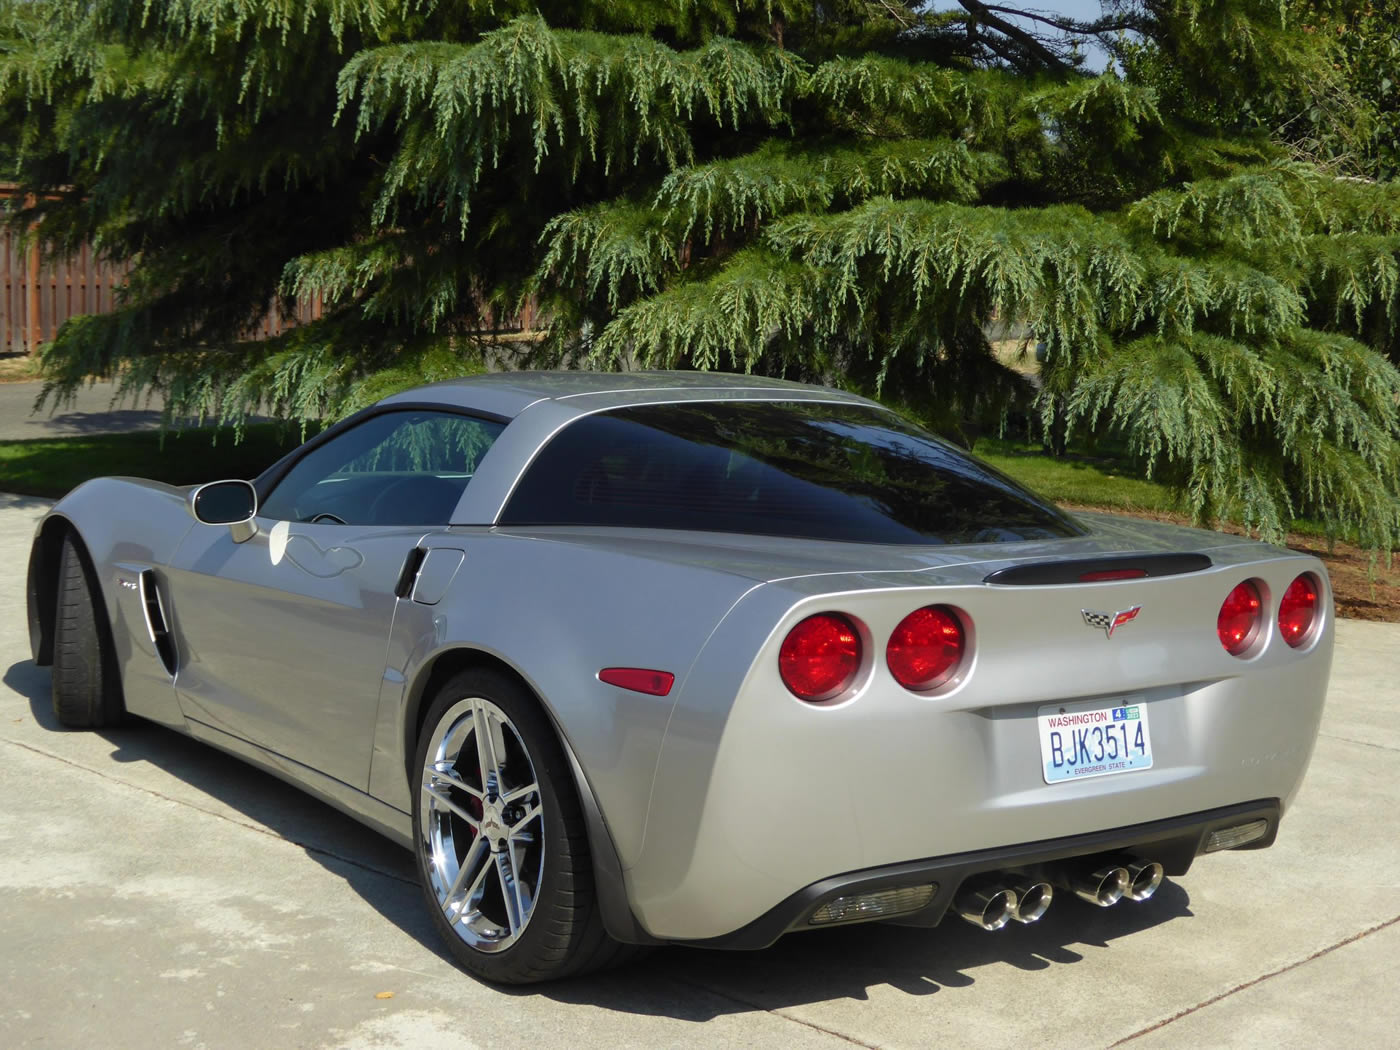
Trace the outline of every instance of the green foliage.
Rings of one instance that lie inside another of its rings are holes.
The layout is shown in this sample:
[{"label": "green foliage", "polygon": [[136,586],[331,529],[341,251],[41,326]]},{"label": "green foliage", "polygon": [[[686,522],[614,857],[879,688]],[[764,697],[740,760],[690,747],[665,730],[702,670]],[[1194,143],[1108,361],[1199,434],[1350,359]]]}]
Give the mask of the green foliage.
[{"label": "green foliage", "polygon": [[[1400,300],[1400,190],[1351,174],[1387,175],[1379,139],[1387,88],[1372,79],[1352,90],[1360,62],[1388,51],[1381,18],[1353,0],[1312,4],[1308,23],[1289,0],[1158,0],[1115,4],[1089,22],[1044,15],[1028,34],[976,0],[937,14],[925,5],[694,0],[681,3],[275,0],[0,0],[1,159],[33,203],[6,218],[57,254],[89,241],[132,268],[119,311],[69,322],[43,355],[54,397],[96,374],[118,374],[125,390],[159,389],[174,412],[237,423],[256,410],[305,421],[342,415],[398,388],[483,367],[485,360],[748,370],[837,383],[880,396],[968,442],[1010,421],[1024,421],[1058,448],[1071,433],[1115,432],[1150,475],[1174,483],[1197,516],[1236,515],[1276,538],[1290,518],[1305,515],[1389,549],[1400,539]],[[1038,390],[993,353],[985,333],[996,319],[1026,322],[1048,350]],[[516,357],[490,333],[530,296],[537,300],[549,331]],[[250,334],[269,309],[322,302],[322,318],[261,342]],[[1116,64],[1100,76],[1081,71],[1077,40],[1097,40]]]}]

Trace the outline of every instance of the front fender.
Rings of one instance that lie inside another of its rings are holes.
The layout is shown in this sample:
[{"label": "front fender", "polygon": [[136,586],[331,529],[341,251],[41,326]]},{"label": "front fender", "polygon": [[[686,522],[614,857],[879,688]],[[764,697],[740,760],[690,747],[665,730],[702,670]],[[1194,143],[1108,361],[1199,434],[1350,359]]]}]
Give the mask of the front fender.
[{"label": "front fender", "polygon": [[73,534],[91,565],[99,593],[96,597],[105,611],[128,712],[181,728],[184,722],[175,699],[172,682],[148,634],[135,581],[142,571],[165,566],[181,540],[195,524],[185,509],[184,490],[152,481],[130,478],[99,478],[80,485],[53,506],[36,527],[28,568],[27,599],[31,653],[40,666],[52,662],[59,558],[64,538]]}]

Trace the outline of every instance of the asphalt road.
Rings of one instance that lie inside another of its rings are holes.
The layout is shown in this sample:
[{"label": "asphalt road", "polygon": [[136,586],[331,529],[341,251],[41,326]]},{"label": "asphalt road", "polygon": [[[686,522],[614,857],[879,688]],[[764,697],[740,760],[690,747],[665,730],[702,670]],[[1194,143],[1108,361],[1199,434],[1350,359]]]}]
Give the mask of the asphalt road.
[{"label": "asphalt road", "polygon": [[1400,841],[1396,817],[1400,791],[1400,626],[1343,621],[1322,737],[1302,792],[1272,850],[1209,856],[1147,903],[1100,910],[1059,898],[1039,924],[986,934],[952,918],[935,931],[868,926],[790,936],[770,950],[742,955],[670,948],[612,974],[518,992],[487,987],[460,973],[444,957],[422,910],[407,854],[292,788],[169,731],[143,725],[99,734],[61,731],[49,711],[49,671],[33,667],[25,638],[22,577],[29,536],[43,502],[0,496],[0,1036],[0,1047],[22,1047],[781,1047],[1240,1047],[1395,1046],[1400,1022]]},{"label": "asphalt road", "polygon": [[117,432],[158,427],[161,419],[162,402],[143,399],[133,404],[130,400],[114,404],[115,386],[111,383],[98,383],[80,390],[71,404],[60,407],[47,406],[36,414],[33,409],[42,388],[42,382],[0,382],[0,441]]}]

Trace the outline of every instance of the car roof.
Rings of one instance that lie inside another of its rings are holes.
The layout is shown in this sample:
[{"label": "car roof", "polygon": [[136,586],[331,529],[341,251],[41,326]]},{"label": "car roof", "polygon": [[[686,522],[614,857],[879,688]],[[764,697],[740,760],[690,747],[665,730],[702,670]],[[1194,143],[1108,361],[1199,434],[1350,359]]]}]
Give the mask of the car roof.
[{"label": "car roof", "polygon": [[874,404],[861,396],[829,388],[766,377],[715,372],[650,370],[614,372],[544,370],[488,373],[434,383],[398,393],[382,400],[381,405],[434,403],[481,411],[512,419],[529,407],[543,401],[567,402],[581,414],[600,407],[621,407],[672,399],[679,400],[778,399],[820,399],[865,404]]}]

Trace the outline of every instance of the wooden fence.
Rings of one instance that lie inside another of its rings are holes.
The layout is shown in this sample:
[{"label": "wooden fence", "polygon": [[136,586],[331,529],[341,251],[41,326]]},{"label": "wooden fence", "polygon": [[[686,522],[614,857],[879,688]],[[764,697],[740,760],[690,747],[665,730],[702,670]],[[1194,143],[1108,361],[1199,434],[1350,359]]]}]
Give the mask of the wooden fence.
[{"label": "wooden fence", "polygon": [[[32,352],[37,346],[51,339],[63,322],[75,315],[104,313],[116,308],[116,293],[129,267],[102,262],[87,245],[69,259],[40,261],[37,245],[21,249],[19,238],[7,232],[0,232],[0,353]],[[298,304],[289,317],[274,309],[249,333],[253,339],[270,338],[293,326],[320,318],[323,306],[320,295]]]},{"label": "wooden fence", "polygon": [[[0,229],[0,353],[32,352],[41,344],[51,339],[63,322],[75,315],[105,313],[115,308],[116,291],[124,279],[129,267],[101,261],[87,245],[72,257],[62,260],[41,260],[37,244],[21,248],[18,236]],[[271,338],[294,326],[322,317],[323,299],[317,295],[298,303],[288,316],[275,308],[248,333],[253,339]],[[529,333],[541,322],[533,300],[516,316],[497,317],[488,309],[486,320],[488,331]],[[6,186],[0,184],[0,209],[11,195]]]},{"label": "wooden fence", "polygon": [[50,339],[64,321],[75,315],[107,312],[114,307],[114,290],[124,279],[125,269],[100,262],[86,246],[70,259],[40,263],[37,245],[21,250],[17,237],[0,231],[0,353],[31,352],[41,343]]}]

